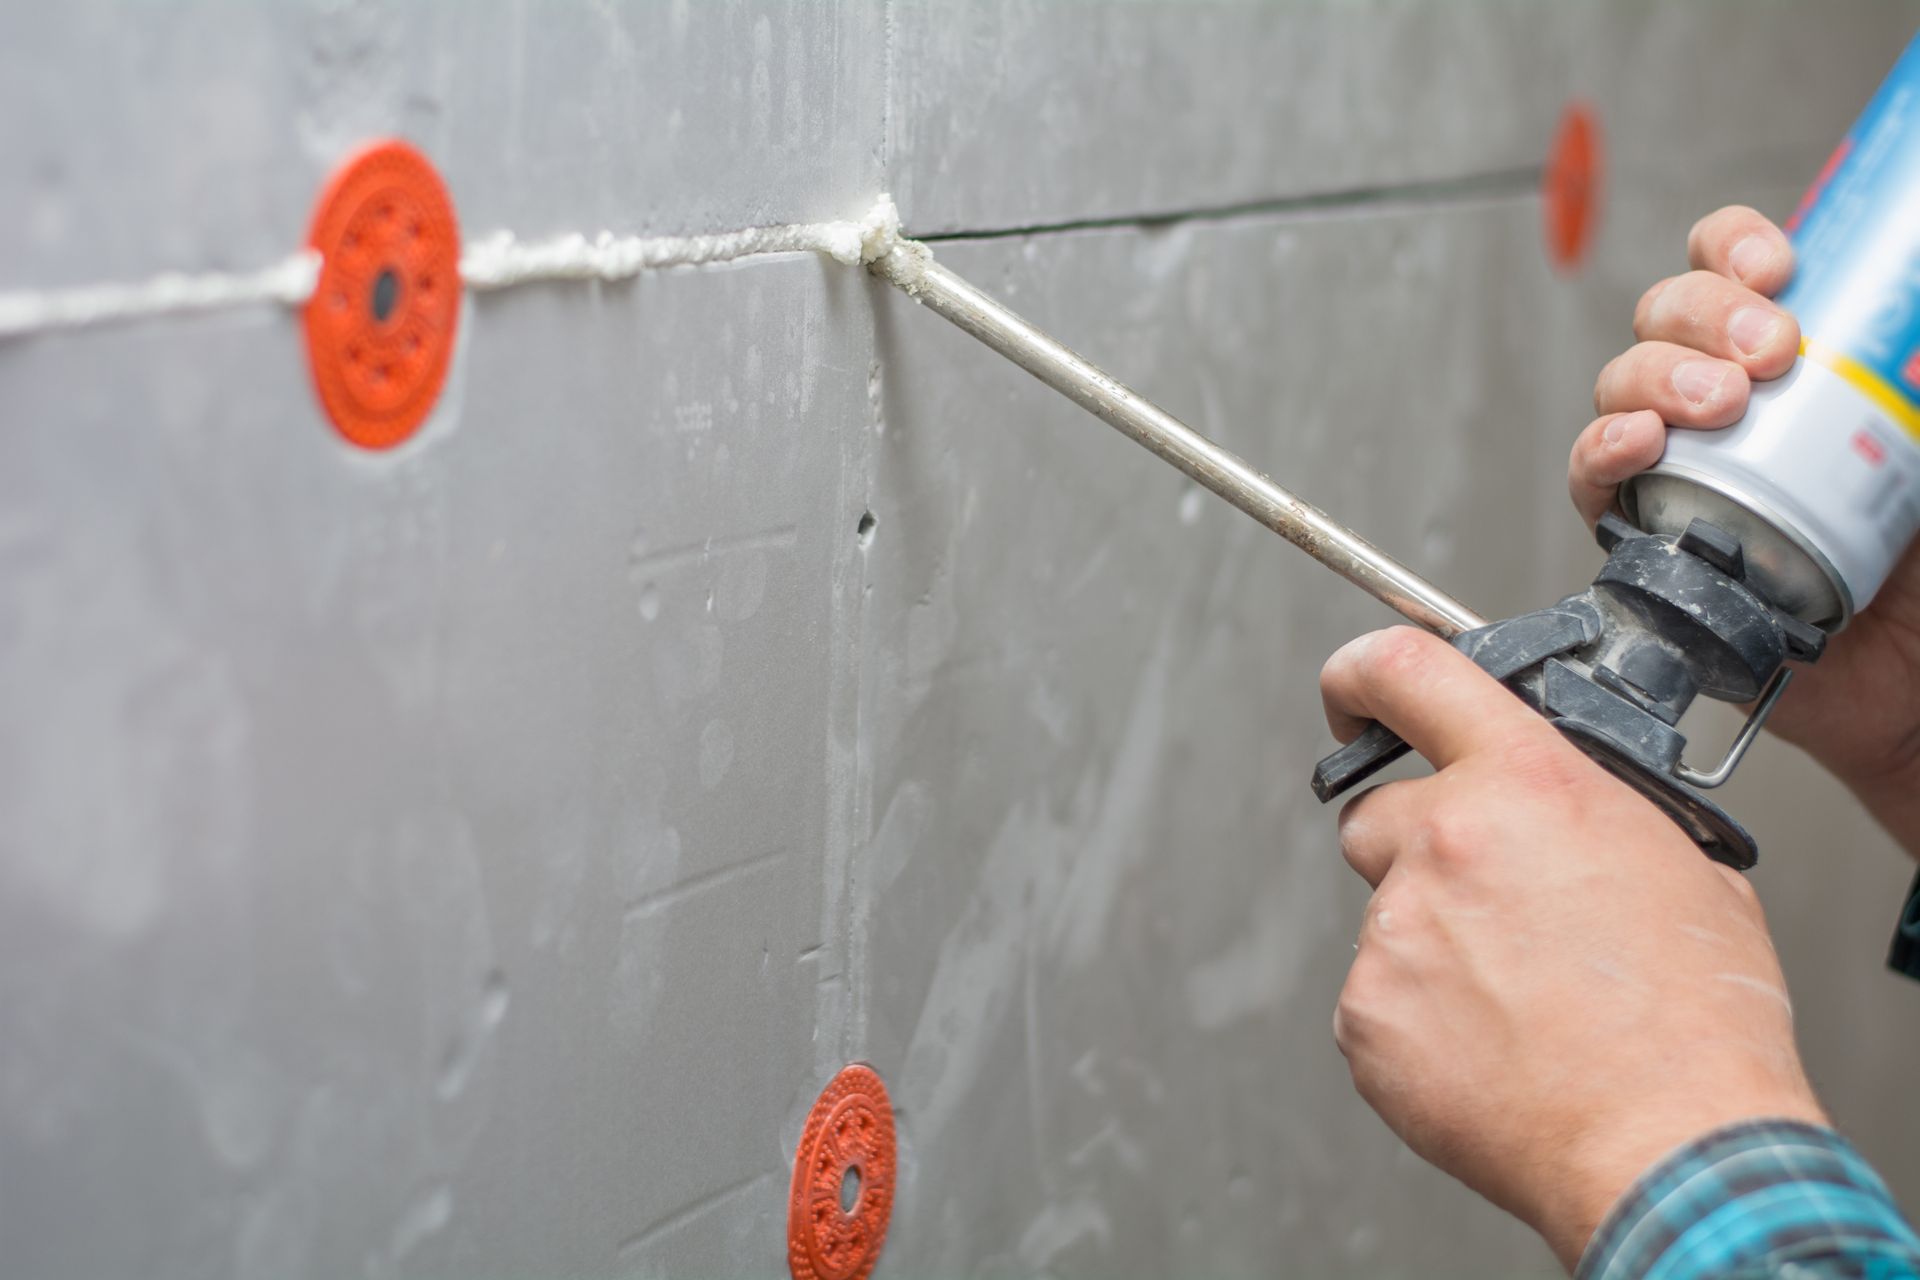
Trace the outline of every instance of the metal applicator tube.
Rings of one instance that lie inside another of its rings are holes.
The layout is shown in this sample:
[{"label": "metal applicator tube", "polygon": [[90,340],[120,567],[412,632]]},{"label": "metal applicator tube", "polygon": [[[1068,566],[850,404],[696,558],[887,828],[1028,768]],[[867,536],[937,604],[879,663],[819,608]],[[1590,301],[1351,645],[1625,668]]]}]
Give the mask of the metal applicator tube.
[{"label": "metal applicator tube", "polygon": [[1313,506],[1294,496],[1236,455],[1204,437],[934,261],[924,245],[900,239],[869,264],[870,270],[1086,409],[1335,572],[1412,621],[1446,638],[1485,625],[1483,618]]}]

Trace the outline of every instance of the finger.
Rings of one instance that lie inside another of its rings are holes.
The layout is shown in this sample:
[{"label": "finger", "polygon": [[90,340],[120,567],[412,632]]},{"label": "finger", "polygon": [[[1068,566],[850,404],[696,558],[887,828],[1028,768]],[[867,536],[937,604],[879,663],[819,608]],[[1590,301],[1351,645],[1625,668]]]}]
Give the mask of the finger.
[{"label": "finger", "polygon": [[1337,825],[1342,854],[1349,866],[1376,890],[1406,843],[1420,804],[1422,787],[1432,780],[1419,778],[1378,785],[1360,794],[1342,808]]},{"label": "finger", "polygon": [[1603,415],[1588,426],[1575,441],[1569,460],[1569,489],[1574,505],[1590,528],[1614,505],[1618,487],[1624,480],[1653,466],[1665,452],[1666,426],[1658,414],[1648,409],[1636,412]]},{"label": "finger", "polygon": [[1321,689],[1328,722],[1337,735],[1359,721],[1377,720],[1389,727],[1438,769],[1478,750],[1511,743],[1516,736],[1553,732],[1512,693],[1439,638],[1404,626],[1360,636],[1335,653],[1321,670]]},{"label": "finger", "polygon": [[1602,414],[1654,409],[1670,425],[1711,428],[1724,427],[1738,421],[1746,408],[1750,387],[1748,375],[1740,364],[1703,355],[1697,350],[1667,342],[1649,341],[1638,343],[1605,365],[1595,384],[1595,410]]},{"label": "finger", "polygon": [[1799,329],[1792,316],[1752,289],[1709,271],[1697,270],[1660,282],[1644,294],[1635,311],[1634,332],[1641,341],[1665,341],[1738,363],[1754,378],[1765,379],[1779,376],[1791,366],[1798,351]]},{"label": "finger", "polygon": [[1793,275],[1794,253],[1786,235],[1766,217],[1746,206],[1729,206],[1699,219],[1688,235],[1688,258],[1692,268],[1716,272],[1770,298],[1779,292]]}]

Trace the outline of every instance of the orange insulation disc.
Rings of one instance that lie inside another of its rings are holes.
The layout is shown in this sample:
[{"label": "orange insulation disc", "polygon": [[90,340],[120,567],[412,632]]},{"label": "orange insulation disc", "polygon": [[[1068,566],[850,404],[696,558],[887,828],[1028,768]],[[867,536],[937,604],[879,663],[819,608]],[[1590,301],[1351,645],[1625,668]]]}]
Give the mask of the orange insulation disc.
[{"label": "orange insulation disc", "polygon": [[844,1068],[821,1094],[809,1114],[796,1154],[789,1201],[788,1248],[790,1271],[795,1280],[867,1280],[878,1261],[889,1223],[895,1179],[895,1133],[890,1099],[878,1074],[864,1063],[854,1063]]},{"label": "orange insulation disc", "polygon": [[1583,262],[1597,227],[1602,197],[1603,161],[1602,132],[1595,114],[1584,104],[1570,102],[1562,113],[1543,173],[1543,206],[1547,252],[1555,266],[1567,272],[1575,269]]},{"label": "orange insulation disc", "polygon": [[363,148],[333,173],[317,205],[307,243],[323,256],[316,288],[304,311],[308,355],[317,395],[330,420],[346,439],[367,449],[389,449],[407,440],[428,416],[442,388],[454,348],[461,294],[459,233],[453,205],[443,182],[427,159],[404,141],[382,140]]}]

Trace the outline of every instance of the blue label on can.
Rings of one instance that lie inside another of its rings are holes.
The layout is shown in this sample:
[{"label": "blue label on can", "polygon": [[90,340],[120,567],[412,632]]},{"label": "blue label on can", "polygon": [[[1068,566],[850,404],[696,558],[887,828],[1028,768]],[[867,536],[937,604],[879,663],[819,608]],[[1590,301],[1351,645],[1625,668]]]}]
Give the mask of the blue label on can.
[{"label": "blue label on can", "polygon": [[1797,315],[1811,355],[1816,345],[1836,357],[1842,374],[1895,410],[1904,404],[1902,424],[1912,430],[1920,415],[1920,36],[1915,37],[1788,223],[1798,259],[1795,279],[1779,300]]}]

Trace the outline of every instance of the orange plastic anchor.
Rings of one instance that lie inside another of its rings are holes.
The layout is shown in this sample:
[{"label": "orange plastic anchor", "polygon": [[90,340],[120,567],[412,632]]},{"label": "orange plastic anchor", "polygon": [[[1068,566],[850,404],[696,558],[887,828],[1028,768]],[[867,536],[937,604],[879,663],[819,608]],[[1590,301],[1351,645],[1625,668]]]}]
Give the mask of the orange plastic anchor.
[{"label": "orange plastic anchor", "polygon": [[1603,165],[1602,131],[1595,114],[1587,105],[1576,102],[1566,105],[1558,125],[1543,172],[1542,191],[1545,235],[1549,258],[1563,272],[1574,272],[1583,263],[1597,227],[1602,199]]},{"label": "orange plastic anchor", "polygon": [[795,1157],[789,1201],[788,1252],[793,1280],[867,1280],[878,1262],[890,1219],[896,1170],[895,1133],[890,1100],[878,1073],[862,1062],[845,1066],[817,1099],[808,1116]]},{"label": "orange plastic anchor", "polygon": [[409,439],[431,411],[445,380],[456,340],[461,293],[459,270],[460,239],[453,205],[443,182],[428,160],[404,141],[383,139],[360,150],[333,173],[316,207],[307,242],[323,256],[315,290],[303,313],[310,367],[319,401],[338,431],[352,443],[368,449],[389,449]]}]

